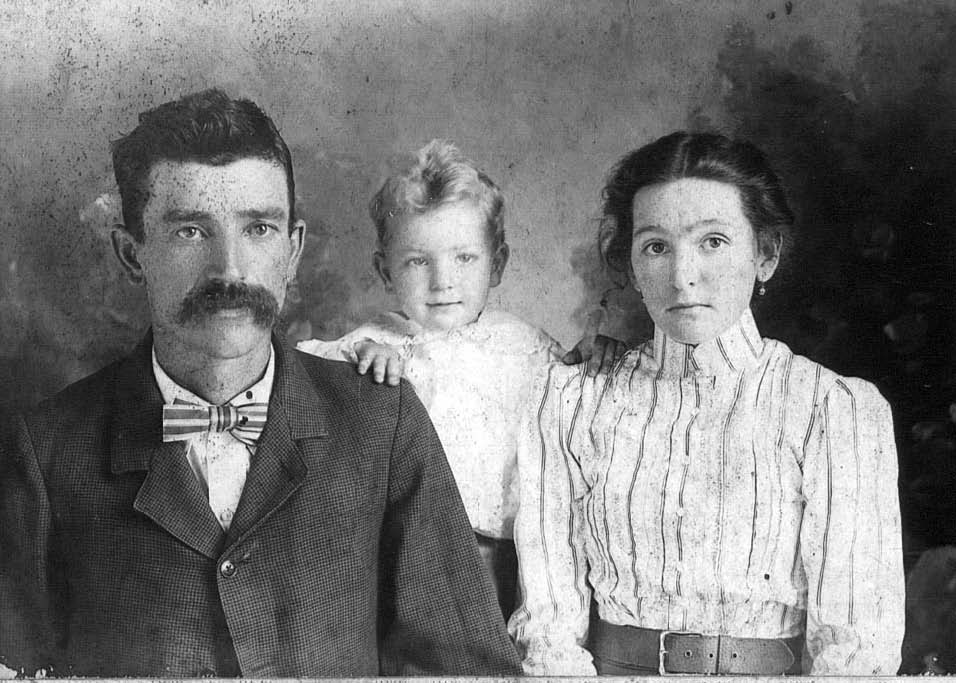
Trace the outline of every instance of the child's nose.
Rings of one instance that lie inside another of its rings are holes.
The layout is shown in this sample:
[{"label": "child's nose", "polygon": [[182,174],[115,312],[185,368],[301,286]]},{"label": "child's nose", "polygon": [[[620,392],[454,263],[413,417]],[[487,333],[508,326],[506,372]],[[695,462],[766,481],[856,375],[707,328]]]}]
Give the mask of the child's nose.
[{"label": "child's nose", "polygon": [[430,284],[432,290],[436,291],[450,288],[454,282],[454,266],[442,260],[436,260],[432,265],[431,271]]}]

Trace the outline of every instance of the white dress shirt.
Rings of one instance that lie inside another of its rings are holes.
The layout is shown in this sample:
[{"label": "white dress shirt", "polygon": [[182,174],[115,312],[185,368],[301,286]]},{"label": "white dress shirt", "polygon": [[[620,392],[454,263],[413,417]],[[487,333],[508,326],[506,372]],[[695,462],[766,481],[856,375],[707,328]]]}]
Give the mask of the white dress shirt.
[{"label": "white dress shirt", "polygon": [[601,618],[613,624],[758,638],[786,638],[806,632],[806,674],[896,674],[904,625],[904,586],[894,433],[890,408],[874,386],[861,380],[842,377],[790,351],[783,343],[761,338],[749,310],[735,326],[717,338],[694,347],[674,341],[656,329],[654,339],[620,359],[611,374],[588,379],[582,367],[551,366],[519,439],[520,504],[515,531],[524,601],[508,624],[530,675],[594,675],[591,656],[584,648],[592,595]]},{"label": "white dress shirt", "polygon": [[[255,448],[244,444],[238,440],[228,431],[220,432],[206,432],[187,440],[186,456],[192,470],[207,494],[210,506],[223,529],[228,531],[239,502]],[[178,400],[202,406],[213,405],[180,386],[169,377],[159,364],[154,349],[152,353],[153,372],[165,403],[171,404]],[[274,351],[270,346],[270,356],[263,377],[250,387],[229,400],[227,404],[238,405],[249,403],[261,403],[268,404],[274,377]]]},{"label": "white dress shirt", "polygon": [[529,399],[533,375],[562,354],[559,344],[546,333],[505,312],[492,310],[483,312],[477,321],[450,331],[428,331],[400,313],[386,313],[335,341],[310,340],[299,343],[300,350],[326,358],[357,362],[354,344],[365,339],[397,348],[405,363],[404,374],[427,410],[440,439],[473,529],[487,537],[511,540],[517,504],[516,441],[523,408]]}]

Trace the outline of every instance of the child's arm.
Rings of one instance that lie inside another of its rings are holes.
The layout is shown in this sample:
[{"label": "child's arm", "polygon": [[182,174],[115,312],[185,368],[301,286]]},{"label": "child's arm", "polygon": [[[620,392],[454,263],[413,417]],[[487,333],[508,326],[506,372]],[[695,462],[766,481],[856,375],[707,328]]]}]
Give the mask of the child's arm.
[{"label": "child's arm", "polygon": [[606,312],[603,307],[594,310],[588,315],[583,336],[570,352],[564,355],[561,359],[565,365],[574,365],[587,362],[587,376],[593,378],[600,374],[606,374],[610,372],[613,365],[627,350],[627,345],[621,341],[598,333],[606,318]]},{"label": "child's arm", "polygon": [[299,342],[296,347],[301,351],[332,360],[342,360],[354,364],[360,374],[365,374],[371,367],[373,380],[377,383],[387,382],[390,386],[396,386],[403,375],[404,369],[404,360],[408,349],[399,342],[403,337],[373,321],[358,328],[336,340],[328,341],[313,339]]},{"label": "child's arm", "polygon": [[573,365],[587,362],[587,375],[592,378],[600,374],[606,374],[610,372],[614,363],[627,351],[627,346],[624,342],[598,333],[592,338],[587,334],[575,345],[573,349],[562,357],[562,362],[567,365]]},{"label": "child's arm", "polygon": [[354,342],[353,349],[357,359],[357,369],[360,374],[364,374],[371,368],[374,382],[379,383],[385,382],[391,386],[397,386],[404,373],[404,360],[400,348],[389,344],[378,343],[369,339],[365,339]]}]

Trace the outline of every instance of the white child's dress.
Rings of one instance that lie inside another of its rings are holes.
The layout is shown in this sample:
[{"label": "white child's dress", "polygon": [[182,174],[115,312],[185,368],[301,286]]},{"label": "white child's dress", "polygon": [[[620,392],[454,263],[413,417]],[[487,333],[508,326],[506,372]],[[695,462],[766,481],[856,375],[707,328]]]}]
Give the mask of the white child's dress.
[{"label": "white child's dress", "polygon": [[448,332],[428,331],[399,313],[386,313],[335,341],[308,340],[298,343],[299,350],[330,359],[357,362],[354,344],[365,339],[396,347],[405,362],[404,377],[409,380],[428,412],[442,443],[472,526],[478,533],[491,538],[512,540],[514,520],[517,508],[516,441],[520,418],[536,371],[562,356],[560,345],[546,333],[505,312],[485,311],[476,322]]}]

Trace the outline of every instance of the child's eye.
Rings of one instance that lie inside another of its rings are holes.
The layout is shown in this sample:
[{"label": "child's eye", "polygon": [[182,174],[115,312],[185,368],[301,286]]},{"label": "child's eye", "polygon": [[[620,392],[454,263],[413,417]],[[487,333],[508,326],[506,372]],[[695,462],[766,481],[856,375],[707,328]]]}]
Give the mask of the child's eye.
[{"label": "child's eye", "polygon": [[477,255],[468,253],[457,254],[457,260],[462,263],[469,263],[473,262],[478,259]]},{"label": "child's eye", "polygon": [[642,252],[649,255],[661,255],[667,252],[667,247],[665,243],[657,241],[647,243],[642,249]]},{"label": "child's eye", "polygon": [[423,257],[412,257],[406,260],[406,264],[412,266],[423,266],[427,265],[427,260]]}]

